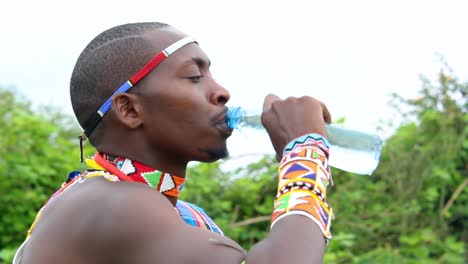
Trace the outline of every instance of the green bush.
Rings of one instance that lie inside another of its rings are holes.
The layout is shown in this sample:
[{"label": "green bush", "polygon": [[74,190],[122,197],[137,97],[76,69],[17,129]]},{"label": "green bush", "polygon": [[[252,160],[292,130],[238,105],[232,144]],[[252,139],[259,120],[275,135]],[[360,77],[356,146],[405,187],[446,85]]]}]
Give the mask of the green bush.
[{"label": "green bush", "polygon": [[[405,99],[395,95],[393,99],[397,111],[406,118],[393,135],[385,141],[381,163],[371,177],[360,176],[332,169],[335,186],[329,192],[329,203],[337,214],[332,228],[334,237],[326,251],[325,263],[467,263],[466,249],[468,237],[467,183],[468,127],[467,103],[468,86],[441,71],[438,82],[423,81],[420,99]],[[80,163],[77,137],[79,130],[70,117],[60,115],[58,110],[48,109],[34,112],[26,101],[21,99],[12,91],[0,90],[0,178],[0,263],[10,263],[15,250],[22,241],[38,210],[65,179],[68,172],[82,168]],[[221,163],[199,164],[189,167],[186,187],[180,198],[199,205],[214,219],[227,235],[237,241],[247,249],[264,237],[269,229],[269,221],[277,186],[276,179],[278,165],[273,156],[266,156],[259,160],[234,171],[225,171],[220,168]],[[88,146],[87,153],[92,153],[93,149]]]}]

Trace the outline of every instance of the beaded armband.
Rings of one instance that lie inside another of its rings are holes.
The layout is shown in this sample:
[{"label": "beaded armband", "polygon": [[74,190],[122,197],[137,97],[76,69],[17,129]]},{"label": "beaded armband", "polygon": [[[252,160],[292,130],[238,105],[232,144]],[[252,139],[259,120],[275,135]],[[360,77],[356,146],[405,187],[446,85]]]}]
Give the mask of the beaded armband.
[{"label": "beaded armband", "polygon": [[326,200],[326,194],[329,184],[332,184],[331,174],[328,164],[328,155],[329,145],[325,138],[317,134],[308,134],[292,141],[286,146],[283,157],[280,164],[279,171],[278,191],[274,204],[274,210],[272,216],[272,227],[278,220],[290,215],[304,215],[313,221],[318,225],[324,236],[327,244],[331,237],[331,222],[334,216],[333,212]]}]

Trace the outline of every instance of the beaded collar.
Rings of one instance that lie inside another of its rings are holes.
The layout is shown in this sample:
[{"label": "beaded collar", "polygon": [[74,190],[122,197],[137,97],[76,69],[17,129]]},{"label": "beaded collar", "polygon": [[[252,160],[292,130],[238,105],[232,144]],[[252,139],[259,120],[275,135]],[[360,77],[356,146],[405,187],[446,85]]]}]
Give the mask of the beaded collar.
[{"label": "beaded collar", "polygon": [[120,181],[137,182],[144,183],[165,195],[177,198],[184,186],[185,182],[185,178],[184,178],[160,171],[142,163],[129,159],[121,157],[118,157],[112,160],[106,154],[96,153],[92,159],[87,159],[86,163],[90,168],[105,170],[118,177]]},{"label": "beaded collar", "polygon": [[[112,159],[107,154],[98,153],[91,159],[86,159],[86,164],[93,169],[101,170],[105,170],[111,174],[117,176],[119,181],[139,182],[144,183],[166,195],[174,197],[178,197],[185,183],[185,179],[168,173],[162,172],[142,163],[125,158],[119,157]],[[210,230],[221,235],[224,235],[222,231],[206,213],[203,209],[193,204],[179,200],[176,203],[175,209],[186,223],[192,226]]]}]

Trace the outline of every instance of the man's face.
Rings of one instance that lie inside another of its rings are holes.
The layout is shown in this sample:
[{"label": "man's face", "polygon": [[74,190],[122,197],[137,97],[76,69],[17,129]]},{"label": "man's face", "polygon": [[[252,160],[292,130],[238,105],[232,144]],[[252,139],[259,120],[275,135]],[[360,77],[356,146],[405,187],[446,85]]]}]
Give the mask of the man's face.
[{"label": "man's face", "polygon": [[[226,104],[229,99],[229,92],[214,80],[209,70],[210,62],[207,56],[197,44],[192,43],[178,50],[159,65],[144,80],[144,87],[141,93],[144,110],[144,129],[152,148],[162,152],[166,155],[186,161],[194,160],[208,162],[214,161],[227,156],[226,140],[232,132],[225,123]],[[170,33],[168,45],[182,38],[180,35],[174,35]],[[160,51],[155,50],[155,54]]]}]

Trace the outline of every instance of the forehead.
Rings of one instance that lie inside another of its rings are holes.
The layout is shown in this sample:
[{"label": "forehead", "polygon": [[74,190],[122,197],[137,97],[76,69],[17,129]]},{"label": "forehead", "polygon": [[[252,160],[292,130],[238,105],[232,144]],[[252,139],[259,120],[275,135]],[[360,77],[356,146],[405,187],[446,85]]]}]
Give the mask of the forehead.
[{"label": "forehead", "polygon": [[[200,48],[198,44],[194,43],[190,43],[185,46],[177,50],[167,58],[158,66],[154,69],[158,71],[158,68],[175,67],[179,67],[184,65],[188,62],[193,61],[194,58],[201,59],[207,63],[205,64],[209,64],[209,59],[205,52]],[[182,38],[186,37],[186,35],[182,33],[178,32],[174,30],[160,30],[151,32],[146,35],[147,39],[152,43],[152,49],[153,56],[157,54]]]}]

